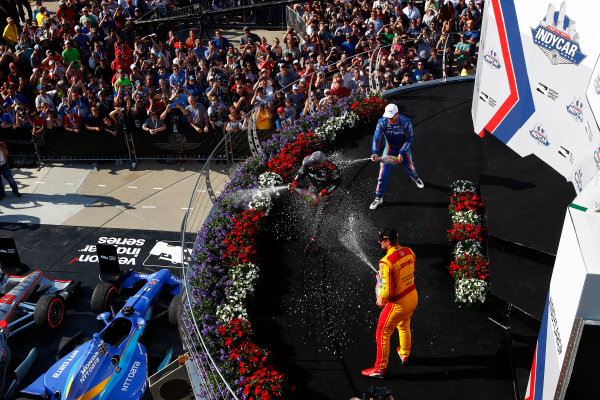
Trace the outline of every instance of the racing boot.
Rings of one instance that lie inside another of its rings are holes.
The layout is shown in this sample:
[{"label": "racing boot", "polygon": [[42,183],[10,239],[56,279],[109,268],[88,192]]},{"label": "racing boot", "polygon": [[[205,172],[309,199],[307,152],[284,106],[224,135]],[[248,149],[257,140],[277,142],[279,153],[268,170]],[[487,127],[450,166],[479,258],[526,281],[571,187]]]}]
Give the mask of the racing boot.
[{"label": "racing boot", "polygon": [[421,189],[424,188],[424,184],[422,180],[421,179],[417,177],[418,178],[412,178],[413,182],[415,183],[417,187]]},{"label": "racing boot", "polygon": [[408,361],[408,357],[403,357],[401,354],[401,348],[399,345],[397,348],[397,352],[400,358],[401,362],[402,365],[406,365]]},{"label": "racing boot", "polygon": [[372,210],[374,210],[383,203],[383,198],[381,197],[376,197],[374,201],[371,203],[370,208]]},{"label": "racing boot", "polygon": [[373,367],[368,369],[362,370],[362,375],[372,378],[384,378],[386,370],[385,369],[381,369],[377,367]]}]

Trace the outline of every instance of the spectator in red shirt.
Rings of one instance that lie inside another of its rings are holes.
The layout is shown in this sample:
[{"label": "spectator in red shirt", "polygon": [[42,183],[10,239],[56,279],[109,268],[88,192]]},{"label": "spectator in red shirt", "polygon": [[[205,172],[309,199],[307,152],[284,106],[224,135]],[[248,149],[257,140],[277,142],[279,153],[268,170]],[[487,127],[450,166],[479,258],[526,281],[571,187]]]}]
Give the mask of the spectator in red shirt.
[{"label": "spectator in red shirt", "polygon": [[343,80],[341,77],[337,77],[334,82],[333,89],[331,90],[331,94],[339,98],[347,97],[350,93],[350,91],[346,86],[345,88]]},{"label": "spectator in red shirt", "polygon": [[63,120],[63,125],[66,131],[75,133],[79,133],[81,129],[81,120],[78,114],[74,113],[72,107],[67,107],[65,116]]},{"label": "spectator in red shirt", "polygon": [[68,5],[66,0],[59,0],[59,8],[56,15],[57,15],[58,21],[62,21],[63,16],[70,24],[72,28],[75,24],[74,23],[74,18],[75,14],[73,9]]}]

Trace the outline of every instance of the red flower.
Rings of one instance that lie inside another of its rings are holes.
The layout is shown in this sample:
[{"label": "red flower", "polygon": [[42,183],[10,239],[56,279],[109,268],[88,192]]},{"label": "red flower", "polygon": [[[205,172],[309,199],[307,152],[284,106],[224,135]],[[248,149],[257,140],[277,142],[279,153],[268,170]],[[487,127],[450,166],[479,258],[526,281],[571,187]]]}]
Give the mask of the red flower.
[{"label": "red flower", "polygon": [[489,264],[487,258],[480,255],[476,256],[472,256],[465,254],[452,261],[449,267],[450,274],[457,280],[464,278],[474,278],[484,280],[489,280]]},{"label": "red flower", "polygon": [[479,241],[484,241],[487,237],[487,228],[481,225],[461,224],[455,223],[451,229],[447,231],[449,240],[458,241],[469,239],[473,239]]}]

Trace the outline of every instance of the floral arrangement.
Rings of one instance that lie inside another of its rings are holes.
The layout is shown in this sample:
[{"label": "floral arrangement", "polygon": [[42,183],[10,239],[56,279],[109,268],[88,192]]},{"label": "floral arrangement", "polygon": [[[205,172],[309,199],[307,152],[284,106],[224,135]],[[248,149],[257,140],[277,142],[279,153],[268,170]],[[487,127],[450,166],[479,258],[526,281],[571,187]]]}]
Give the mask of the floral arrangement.
[{"label": "floral arrangement", "polygon": [[476,185],[472,182],[467,180],[457,180],[452,183],[451,188],[453,192],[458,193],[470,192],[475,194],[477,193],[477,189]]},{"label": "floral arrangement", "polygon": [[269,171],[260,174],[258,181],[259,183],[259,188],[272,188],[283,184],[283,180],[279,174]]},{"label": "floral arrangement", "polygon": [[489,278],[488,259],[480,255],[473,256],[465,254],[462,254],[452,261],[449,268],[450,273],[455,280],[461,280],[465,278],[472,278],[486,280]]},{"label": "floral arrangement", "polygon": [[259,210],[263,212],[265,216],[269,215],[273,205],[273,202],[270,194],[264,191],[257,191],[252,197],[248,205],[248,208],[251,209]]},{"label": "floral arrangement", "polygon": [[216,317],[225,324],[234,319],[248,319],[245,303],[246,299],[254,292],[254,286],[259,276],[257,264],[249,263],[244,263],[236,265],[230,269],[228,277],[232,284],[226,292],[225,302],[217,307]]},{"label": "floral arrangement", "polygon": [[463,211],[455,213],[451,215],[451,219],[453,224],[471,225],[477,225],[481,224],[482,220],[482,216],[473,210],[466,210],[468,211]]},{"label": "floral arrangement", "polygon": [[471,239],[473,240],[482,241],[487,238],[487,228],[481,225],[467,224],[461,224],[455,223],[452,227],[448,232],[448,236],[451,241],[459,241]]},{"label": "floral arrangement", "polygon": [[319,137],[326,141],[331,141],[335,140],[337,133],[342,132],[347,129],[351,129],[357,126],[360,119],[358,115],[353,112],[349,111],[338,117],[335,117],[325,123],[314,131]]},{"label": "floral arrangement", "polygon": [[483,207],[481,199],[477,192],[477,187],[472,181],[458,180],[451,185],[453,192],[450,198],[449,211],[452,223],[451,227],[448,231],[448,239],[456,242],[452,252],[454,259],[450,264],[449,271],[454,280],[455,302],[469,306],[477,306],[485,302],[488,290],[489,270],[488,258],[483,255],[483,243],[487,238],[487,228],[484,224]]},{"label": "floral arrangement", "polygon": [[236,395],[251,400],[257,399],[264,400],[282,396],[284,391],[285,379],[282,374],[275,371],[272,365],[268,365],[267,361],[270,355],[268,351],[259,347],[248,338],[252,336],[251,324],[246,320],[237,318],[231,320],[225,325],[219,327],[218,332],[223,341],[223,344],[228,355],[225,367],[236,372],[240,376],[236,381],[238,387]]},{"label": "floral arrangement", "polygon": [[483,246],[482,248],[481,242],[473,239],[465,239],[456,243],[454,248],[452,252],[453,256],[456,258],[462,255],[477,256],[482,254]]},{"label": "floral arrangement", "polygon": [[[336,139],[335,135],[319,135],[313,132],[334,118],[341,117],[335,123],[343,128],[378,119],[386,103],[379,98],[372,100],[373,95],[354,92],[330,109],[301,117],[293,126],[273,135],[271,139],[263,143],[260,154],[250,158],[238,167],[215,204],[211,213],[198,233],[193,253],[194,262],[189,276],[190,304],[184,309],[183,324],[194,338],[197,327],[208,350],[224,378],[234,390],[240,399],[255,399],[266,400],[283,397],[289,388],[286,377],[274,368],[271,353],[255,344],[245,302],[252,294],[259,276],[260,262],[256,249],[262,222],[272,207],[271,191],[258,190],[249,202],[234,195],[240,190],[274,187],[290,181],[305,156],[317,150],[321,150],[332,140]],[[213,392],[222,392],[226,390],[215,374],[206,374],[204,383],[211,386]],[[195,354],[192,350],[191,356],[204,364],[208,358],[201,351]],[[358,111],[349,112],[352,106]]]},{"label": "floral arrangement", "polygon": [[299,135],[296,140],[285,145],[280,154],[279,154],[268,162],[268,167],[270,171],[277,174],[282,177],[283,181],[289,181],[291,174],[293,174],[301,164],[302,160],[318,148],[318,138],[310,132]]},{"label": "floral arrangement", "polygon": [[466,278],[456,282],[455,287],[455,302],[462,303],[468,306],[477,306],[484,303],[487,297],[487,294],[489,290],[487,282],[483,280],[474,278]]},{"label": "floral arrangement", "polygon": [[481,213],[482,207],[481,199],[476,193],[469,191],[459,192],[455,191],[452,195],[450,199],[450,203],[449,210],[451,215],[454,215],[455,213],[467,211],[471,210],[477,213]]},{"label": "floral arrangement", "polygon": [[350,110],[355,114],[362,120],[366,119],[369,120],[374,115],[382,115],[384,110],[387,103],[385,100],[378,96],[371,96],[362,100],[352,104]]},{"label": "floral arrangement", "polygon": [[[280,191],[257,190],[252,196],[251,200],[248,205],[248,208],[263,211],[265,216],[269,215],[273,205],[272,197],[280,197]],[[273,188],[282,184],[283,180],[279,174],[269,171],[267,171],[259,176],[258,182],[259,184],[259,189],[268,189]]]},{"label": "floral arrangement", "polygon": [[256,262],[256,254],[255,243],[259,230],[259,224],[261,219],[264,215],[264,211],[251,209],[245,210],[240,214],[234,218],[232,228],[225,238],[224,242],[227,248],[223,255],[223,259],[233,265],[250,262]]}]

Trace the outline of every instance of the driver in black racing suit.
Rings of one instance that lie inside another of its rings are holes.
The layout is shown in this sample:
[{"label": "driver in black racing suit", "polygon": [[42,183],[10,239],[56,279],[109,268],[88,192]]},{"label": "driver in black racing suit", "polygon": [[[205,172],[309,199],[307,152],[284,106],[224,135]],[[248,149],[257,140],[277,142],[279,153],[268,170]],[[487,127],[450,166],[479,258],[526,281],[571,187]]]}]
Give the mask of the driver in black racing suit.
[{"label": "driver in black racing suit", "polygon": [[[312,253],[315,249],[316,239],[320,231],[326,215],[331,207],[331,194],[341,185],[341,177],[337,166],[327,159],[322,151],[316,151],[303,159],[302,165],[292,183],[288,185],[289,190],[295,193],[306,201],[313,204],[317,207],[316,220],[311,237],[305,248],[305,253]],[[299,182],[305,179],[310,183],[308,189],[302,189],[298,187]]]}]

